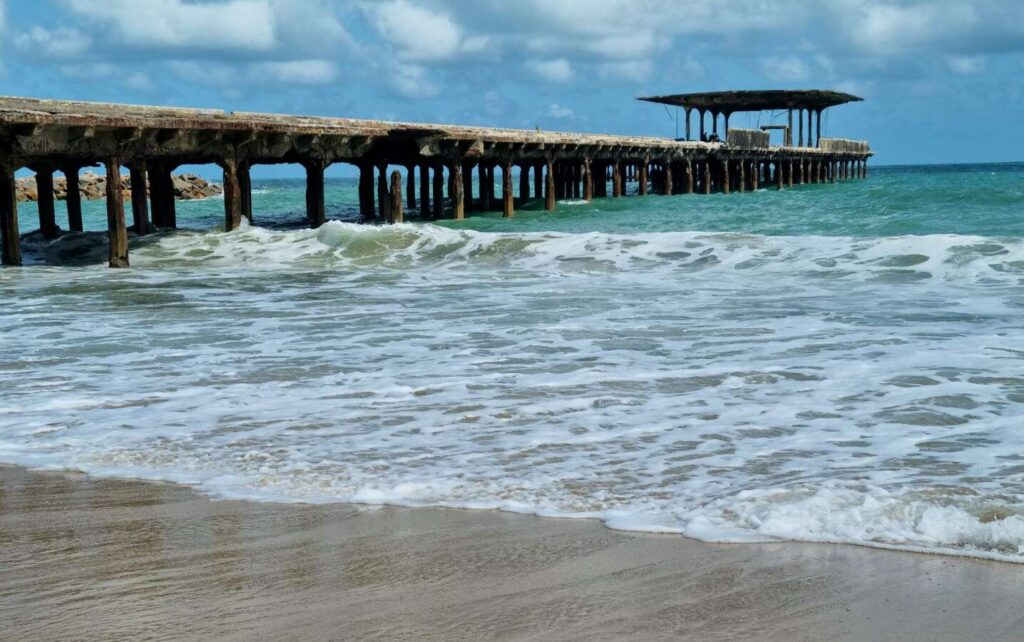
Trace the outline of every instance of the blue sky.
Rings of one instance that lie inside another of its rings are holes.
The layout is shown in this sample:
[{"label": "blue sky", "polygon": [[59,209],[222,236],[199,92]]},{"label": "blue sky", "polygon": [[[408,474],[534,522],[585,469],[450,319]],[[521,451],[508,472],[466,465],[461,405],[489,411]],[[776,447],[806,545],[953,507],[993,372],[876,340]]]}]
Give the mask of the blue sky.
[{"label": "blue sky", "polygon": [[[674,125],[662,107],[634,101],[640,95],[740,88],[832,88],[862,95],[867,102],[832,109],[825,123],[826,135],[870,139],[880,164],[1024,161],[1024,121],[1020,119],[1024,64],[1024,4],[1016,0],[959,1],[837,0],[381,0],[33,0],[29,2],[0,0],[0,94],[387,119],[649,135],[674,136]],[[763,113],[748,122],[765,124],[773,115]],[[740,115],[732,123],[742,127],[749,121]]]}]

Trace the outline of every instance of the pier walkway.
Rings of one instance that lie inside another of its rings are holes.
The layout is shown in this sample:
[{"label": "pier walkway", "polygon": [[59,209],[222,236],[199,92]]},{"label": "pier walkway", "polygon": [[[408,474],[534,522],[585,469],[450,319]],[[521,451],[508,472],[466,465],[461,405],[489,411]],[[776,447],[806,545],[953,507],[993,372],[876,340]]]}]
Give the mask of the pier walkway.
[{"label": "pier walkway", "polygon": [[[324,170],[333,163],[350,163],[359,168],[359,211],[364,222],[401,223],[409,212],[423,219],[464,218],[467,211],[499,210],[511,218],[518,202],[542,198],[546,209],[555,210],[557,199],[623,197],[628,183],[636,182],[638,195],[724,193],[865,178],[871,152],[866,142],[827,138],[818,137],[812,146],[792,145],[791,123],[781,146],[771,146],[768,131],[731,129],[723,142],[681,141],[659,138],[584,134],[153,107],[0,97],[0,239],[3,265],[21,265],[15,172],[25,167],[36,173],[40,232],[49,239],[60,235],[54,212],[53,177],[58,170],[68,177],[68,231],[82,231],[81,203],[77,187],[80,170],[102,164],[108,175],[119,175],[123,165],[131,172],[132,231],[142,236],[152,228],[176,228],[175,202],[170,173],[180,165],[214,163],[223,169],[225,228],[230,231],[252,216],[250,167],[260,164],[300,163],[307,172],[306,210],[311,226],[325,223]],[[128,229],[120,181],[106,181],[111,268],[128,266]],[[501,198],[497,197],[495,169],[501,169]],[[390,169],[405,168],[405,185],[399,172]]]}]

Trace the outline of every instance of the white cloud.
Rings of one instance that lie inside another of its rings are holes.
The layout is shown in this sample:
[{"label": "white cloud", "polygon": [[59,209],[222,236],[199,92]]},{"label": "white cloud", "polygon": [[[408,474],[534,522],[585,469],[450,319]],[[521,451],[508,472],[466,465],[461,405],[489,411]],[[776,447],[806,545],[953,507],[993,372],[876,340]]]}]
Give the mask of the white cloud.
[{"label": "white cloud", "polygon": [[225,2],[187,3],[182,0],[64,0],[69,9],[89,21],[113,26],[120,41],[136,47],[172,49],[194,48],[223,51],[259,51],[271,49],[276,44],[274,15],[268,0],[229,0]]},{"label": "white cloud", "polygon": [[462,35],[460,27],[446,14],[434,12],[405,0],[391,0],[387,2],[376,2],[369,6],[369,15],[378,31],[392,47],[396,48],[399,58],[409,61],[423,62],[448,60],[460,50]]},{"label": "white cloud", "polygon": [[537,76],[545,80],[552,82],[565,82],[572,78],[572,68],[569,62],[564,59],[556,59],[552,60],[532,60],[527,63],[527,67]]},{"label": "white cloud", "polygon": [[69,59],[81,56],[90,48],[92,40],[88,35],[76,29],[70,28],[59,28],[52,31],[37,25],[14,37],[13,42],[18,49],[33,56],[57,59]]},{"label": "white cloud", "polygon": [[556,119],[571,119],[575,118],[575,112],[570,108],[564,107],[556,103],[548,106],[546,112],[546,116]]},{"label": "white cloud", "polygon": [[966,75],[971,75],[981,73],[985,68],[985,59],[980,56],[950,56],[947,60],[947,64],[950,70],[957,74]]},{"label": "white cloud", "polygon": [[415,64],[395,65],[390,71],[390,81],[395,90],[404,96],[411,98],[430,98],[439,94],[439,87],[431,80],[426,68]]},{"label": "white cloud", "polygon": [[782,57],[771,57],[763,59],[760,64],[760,68],[763,75],[774,81],[798,83],[811,79],[812,73],[810,68],[804,60],[796,56],[784,56]]},{"label": "white cloud", "polygon": [[337,78],[337,68],[331,61],[312,59],[310,60],[280,61],[254,63],[250,68],[253,78],[258,81],[270,79],[275,82],[286,84],[313,85],[320,85],[330,83]]}]

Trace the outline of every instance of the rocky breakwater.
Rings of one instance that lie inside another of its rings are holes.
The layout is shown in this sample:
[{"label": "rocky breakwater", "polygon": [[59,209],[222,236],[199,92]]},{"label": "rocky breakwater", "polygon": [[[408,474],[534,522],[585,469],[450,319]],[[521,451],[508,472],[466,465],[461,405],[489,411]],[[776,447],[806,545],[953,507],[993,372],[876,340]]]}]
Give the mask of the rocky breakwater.
[{"label": "rocky breakwater", "polygon": [[[173,175],[173,185],[176,198],[180,200],[197,200],[219,195],[223,193],[222,187],[193,174]],[[105,199],[106,177],[88,172],[80,176],[80,192],[83,199],[90,200]],[[18,202],[33,202],[39,200],[35,177],[17,179],[16,185]],[[67,195],[67,184],[66,177],[54,177],[54,191],[56,200],[65,200]],[[125,199],[130,198],[130,177],[122,174],[121,178]]]}]

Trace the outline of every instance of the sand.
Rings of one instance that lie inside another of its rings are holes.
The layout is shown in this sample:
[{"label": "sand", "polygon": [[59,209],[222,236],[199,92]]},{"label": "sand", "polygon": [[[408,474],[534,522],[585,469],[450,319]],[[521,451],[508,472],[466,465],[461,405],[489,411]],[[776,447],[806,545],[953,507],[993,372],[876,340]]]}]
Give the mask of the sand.
[{"label": "sand", "polygon": [[711,545],[675,536],[616,532],[592,521],[547,519],[489,511],[285,505],[210,500],[186,488],[167,484],[95,479],[68,473],[40,473],[0,466],[0,638],[43,640],[251,640],[363,639],[466,640],[508,639],[557,640],[633,639],[760,640],[1019,640],[1024,630],[1024,565],[818,544]]}]

